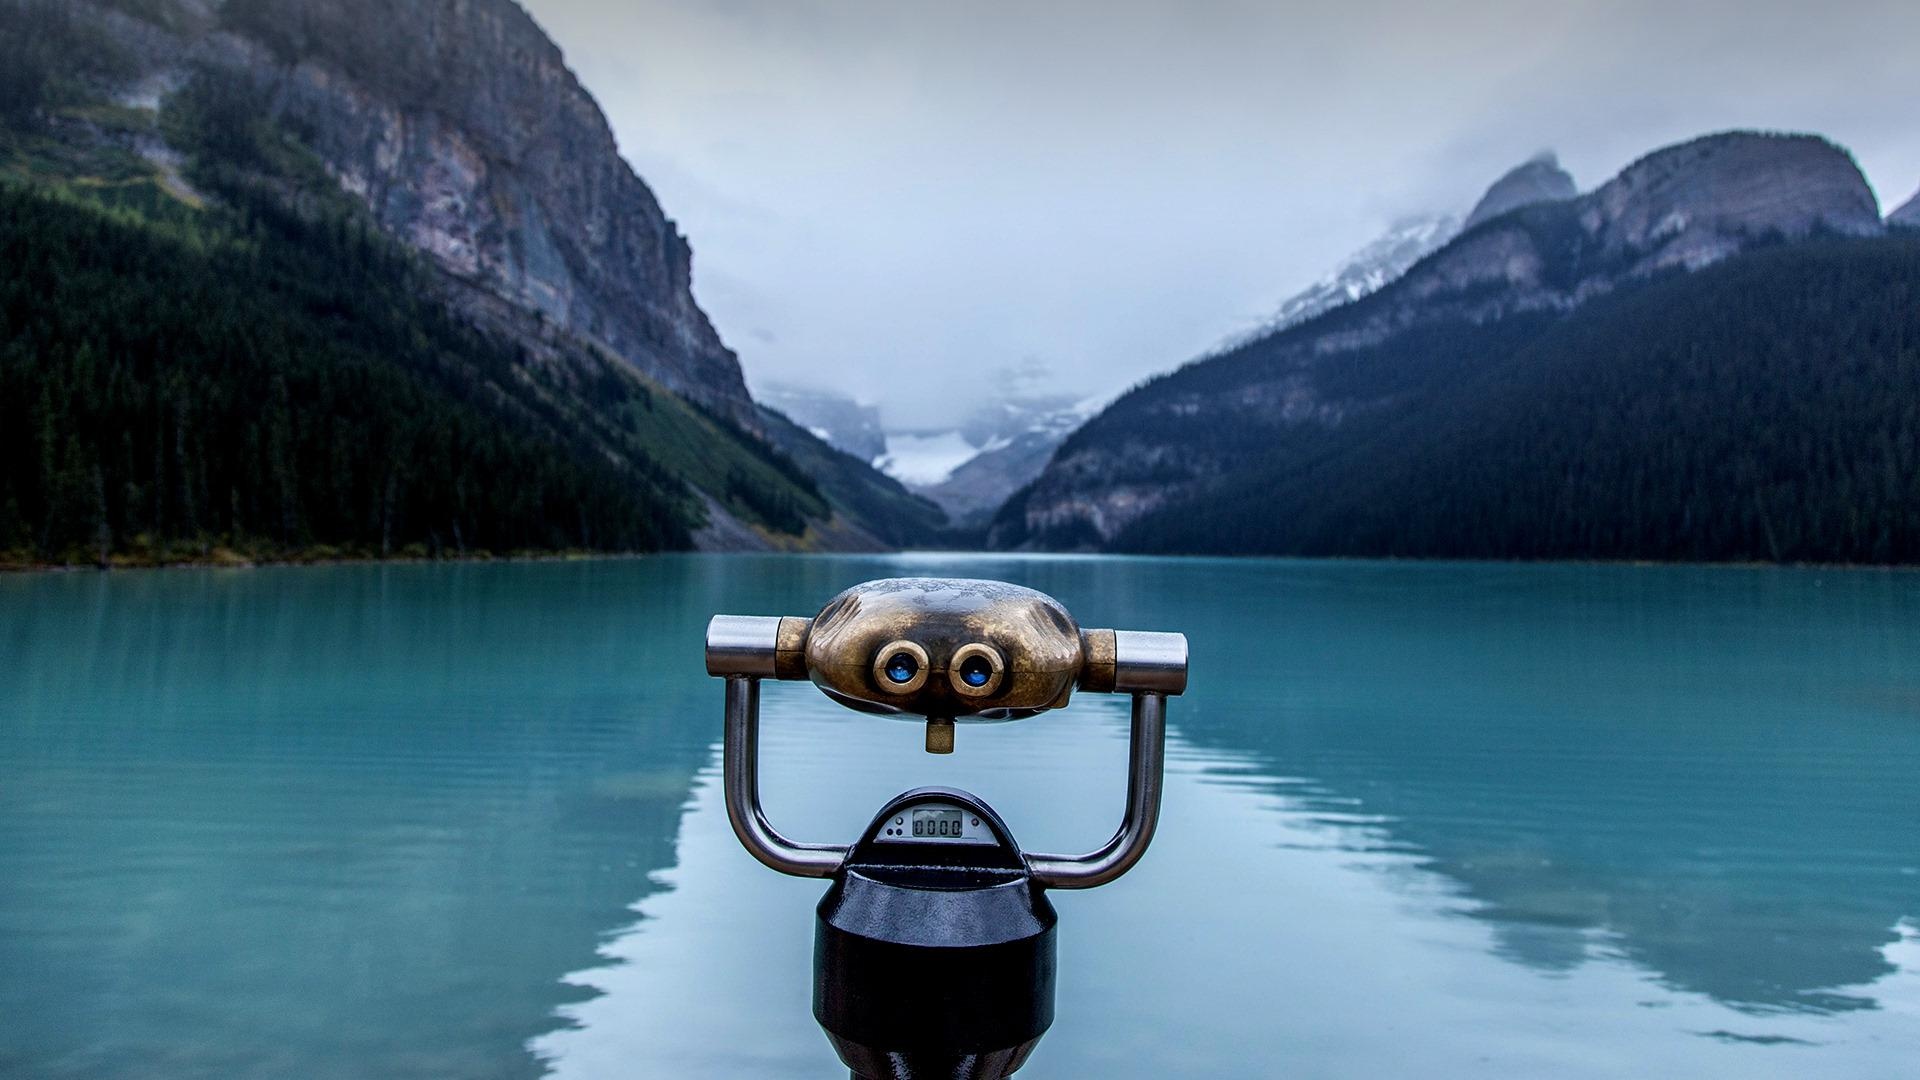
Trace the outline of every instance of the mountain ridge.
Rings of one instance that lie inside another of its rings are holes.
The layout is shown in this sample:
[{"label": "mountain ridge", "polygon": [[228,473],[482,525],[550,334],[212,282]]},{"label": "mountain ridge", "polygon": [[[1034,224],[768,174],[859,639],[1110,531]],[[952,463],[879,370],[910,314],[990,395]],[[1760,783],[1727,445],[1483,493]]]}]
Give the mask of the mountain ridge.
[{"label": "mountain ridge", "polygon": [[[1236,462],[1269,454],[1276,439],[1307,443],[1416,395],[1449,365],[1471,362],[1450,352],[1468,329],[1524,318],[1556,319],[1626,283],[1703,268],[1753,246],[1824,233],[1872,236],[1882,228],[1870,189],[1847,153],[1816,137],[1734,132],[1708,136],[1648,153],[1595,191],[1573,200],[1520,207],[1468,230],[1379,292],[1215,357],[1197,361],[1135,389],[1066,440],[1045,473],[998,512],[989,542],[1002,546],[1104,546],[1143,517],[1198,496],[1236,471]],[[1369,357],[1397,355],[1397,370]],[[1408,342],[1417,332],[1429,342],[1420,349]]]},{"label": "mountain ridge", "polygon": [[1555,154],[1545,151],[1496,178],[1463,219],[1447,212],[1414,214],[1395,220],[1383,234],[1348,256],[1337,268],[1281,303],[1275,314],[1256,330],[1234,337],[1230,349],[1313,319],[1333,309],[1371,294],[1403,276],[1410,268],[1469,229],[1502,214],[1537,202],[1562,201],[1578,194],[1570,175],[1559,168]]},{"label": "mountain ridge", "polygon": [[1916,192],[1911,198],[1888,214],[1887,224],[1920,229],[1920,192]]}]

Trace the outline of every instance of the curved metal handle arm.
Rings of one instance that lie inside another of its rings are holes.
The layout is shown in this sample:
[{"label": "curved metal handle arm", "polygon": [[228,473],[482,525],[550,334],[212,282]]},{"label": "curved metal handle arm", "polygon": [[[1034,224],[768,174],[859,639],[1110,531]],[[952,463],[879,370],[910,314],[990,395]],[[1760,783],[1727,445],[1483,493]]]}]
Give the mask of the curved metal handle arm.
[{"label": "curved metal handle arm", "polygon": [[1162,795],[1165,736],[1165,694],[1143,690],[1133,694],[1126,810],[1121,827],[1111,840],[1095,851],[1078,856],[1027,853],[1026,859],[1035,882],[1045,887],[1066,889],[1095,887],[1113,881],[1133,867],[1145,853],[1156,830]]},{"label": "curved metal handle arm", "polygon": [[783,836],[768,823],[759,805],[758,780],[759,679],[750,676],[736,675],[726,678],[725,727],[723,741],[723,775],[724,795],[729,821],[742,844],[756,859],[774,870],[794,876],[824,878],[837,874],[849,853],[845,846],[794,843]]}]

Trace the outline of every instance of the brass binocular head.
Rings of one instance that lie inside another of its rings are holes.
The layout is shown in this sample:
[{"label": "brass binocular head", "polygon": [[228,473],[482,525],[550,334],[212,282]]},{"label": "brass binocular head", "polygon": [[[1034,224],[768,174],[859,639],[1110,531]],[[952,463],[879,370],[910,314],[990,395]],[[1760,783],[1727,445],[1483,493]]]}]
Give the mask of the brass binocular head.
[{"label": "brass binocular head", "polygon": [[1080,628],[1062,604],[1041,592],[1001,582],[966,579],[895,578],[865,582],[836,595],[813,618],[716,617],[708,632],[709,673],[810,680],[836,702],[861,711],[927,717],[930,750],[951,749],[950,720],[1011,720],[1066,706],[1072,691],[1180,694],[1186,685],[1186,642],[1182,635]]}]

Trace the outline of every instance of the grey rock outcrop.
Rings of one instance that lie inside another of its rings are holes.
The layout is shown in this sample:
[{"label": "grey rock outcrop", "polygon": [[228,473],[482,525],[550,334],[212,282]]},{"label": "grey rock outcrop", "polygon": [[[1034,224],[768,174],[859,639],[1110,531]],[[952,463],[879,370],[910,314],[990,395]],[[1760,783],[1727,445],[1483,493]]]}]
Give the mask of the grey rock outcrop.
[{"label": "grey rock outcrop", "polygon": [[1563,201],[1576,197],[1577,189],[1571,175],[1561,168],[1556,155],[1551,152],[1543,152],[1505,174],[1491,186],[1467,216],[1461,231],[1470,230],[1485,222],[1524,206],[1545,202]]},{"label": "grey rock outcrop", "polygon": [[1847,235],[1871,235],[1881,231],[1876,199],[1850,154],[1824,139],[1808,135],[1774,135],[1738,132],[1704,137],[1647,155],[1582,202],[1581,226],[1610,252],[1645,255],[1635,269],[1657,269],[1678,265],[1695,269],[1735,252],[1752,241],[1772,236],[1796,240],[1818,231]]}]

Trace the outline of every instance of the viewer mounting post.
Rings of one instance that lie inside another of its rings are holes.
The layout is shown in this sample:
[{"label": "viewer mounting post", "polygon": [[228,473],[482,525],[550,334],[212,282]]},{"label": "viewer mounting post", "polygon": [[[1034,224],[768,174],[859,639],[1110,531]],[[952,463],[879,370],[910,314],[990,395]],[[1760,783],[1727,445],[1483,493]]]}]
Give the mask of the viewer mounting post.
[{"label": "viewer mounting post", "polygon": [[[1162,796],[1166,699],[1185,691],[1188,646],[1182,634],[1082,629],[1055,599],[1001,582],[958,579],[889,579],[861,584],[835,597],[813,618],[715,615],[707,629],[706,669],[726,682],[723,782],[730,824],[748,852],[775,871],[832,881],[817,911],[813,1012],[858,1080],[996,1080],[1019,1069],[1053,1020],[1056,916],[1045,890],[1095,887],[1116,880],[1141,859],[1153,837]],[[852,710],[925,717],[929,752],[952,752],[955,720],[1014,720],[1065,706],[1073,691],[1130,694],[1132,705],[1126,804],[1120,826],[1106,845],[1079,856],[1026,852],[993,808],[967,791],[928,787],[909,790],[889,801],[852,845],[800,843],[783,836],[765,817],[758,792],[759,683],[766,678],[810,681]]]}]

